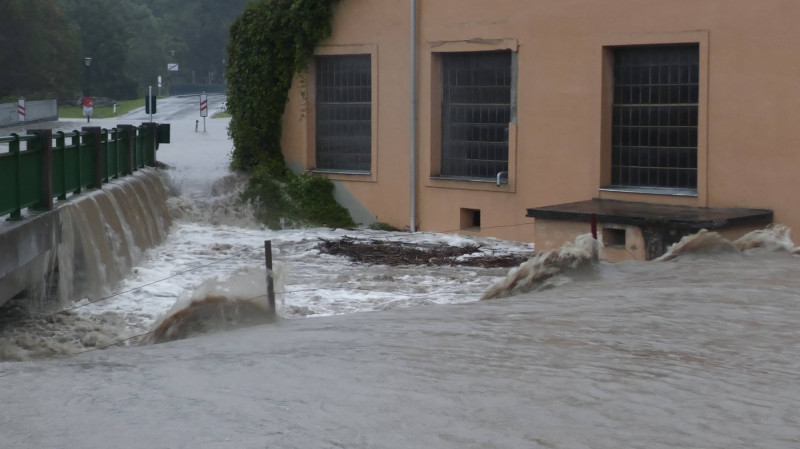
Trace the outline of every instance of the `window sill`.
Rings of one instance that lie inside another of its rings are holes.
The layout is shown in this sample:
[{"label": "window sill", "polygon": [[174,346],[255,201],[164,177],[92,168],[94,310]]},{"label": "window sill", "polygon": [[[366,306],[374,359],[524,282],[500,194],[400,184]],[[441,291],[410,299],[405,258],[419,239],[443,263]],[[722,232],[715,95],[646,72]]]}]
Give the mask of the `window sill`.
[{"label": "window sill", "polygon": [[320,175],[332,180],[362,182],[377,182],[377,177],[372,173],[368,171],[357,171],[325,170],[311,169],[310,172],[316,175]]},{"label": "window sill", "polygon": [[484,178],[466,178],[452,177],[432,176],[428,178],[426,185],[429,187],[468,190],[485,191],[511,193],[515,193],[515,185],[513,180],[507,180],[497,187],[496,179]]},{"label": "window sill", "polygon": [[598,189],[602,192],[607,192],[628,193],[654,195],[671,196],[690,197],[698,197],[697,189],[673,188],[639,187],[626,186],[609,186]]}]

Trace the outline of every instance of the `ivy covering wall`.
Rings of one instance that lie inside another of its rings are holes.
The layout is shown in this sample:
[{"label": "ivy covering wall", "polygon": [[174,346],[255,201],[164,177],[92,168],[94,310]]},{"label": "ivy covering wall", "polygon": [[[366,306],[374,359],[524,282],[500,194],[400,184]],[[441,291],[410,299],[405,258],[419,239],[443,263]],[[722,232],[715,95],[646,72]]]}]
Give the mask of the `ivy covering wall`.
[{"label": "ivy covering wall", "polygon": [[258,205],[260,218],[271,227],[277,227],[281,217],[294,223],[345,227],[354,225],[347,211],[336,203],[332,196],[333,186],[329,180],[308,174],[295,175],[286,168],[281,149],[282,118],[293,78],[296,74],[305,70],[318,43],[330,35],[334,7],[339,0],[261,0],[249,4],[241,16],[234,21],[228,46],[229,63],[226,71],[228,82],[227,110],[232,117],[228,132],[234,144],[232,168],[251,172],[251,181],[246,196]]}]

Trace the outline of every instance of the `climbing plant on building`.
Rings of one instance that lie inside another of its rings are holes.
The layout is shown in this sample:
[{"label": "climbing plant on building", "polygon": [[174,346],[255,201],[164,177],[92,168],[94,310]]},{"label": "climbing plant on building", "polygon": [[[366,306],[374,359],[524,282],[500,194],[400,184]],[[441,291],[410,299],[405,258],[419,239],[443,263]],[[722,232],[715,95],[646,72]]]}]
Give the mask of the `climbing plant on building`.
[{"label": "climbing plant on building", "polygon": [[[354,225],[348,213],[335,202],[332,195],[333,187],[329,180],[318,178],[311,180],[312,174],[295,175],[286,167],[280,146],[283,113],[294,76],[306,69],[316,45],[330,34],[334,7],[339,0],[262,0],[248,4],[246,10],[232,23],[228,52],[229,62],[225,72],[228,82],[227,111],[232,115],[228,131],[234,145],[231,164],[232,168],[250,172],[252,176],[246,196],[264,208],[259,215],[273,228],[279,215],[290,216],[294,222],[307,222],[311,224],[346,227]],[[313,196],[313,208],[309,200]]]}]

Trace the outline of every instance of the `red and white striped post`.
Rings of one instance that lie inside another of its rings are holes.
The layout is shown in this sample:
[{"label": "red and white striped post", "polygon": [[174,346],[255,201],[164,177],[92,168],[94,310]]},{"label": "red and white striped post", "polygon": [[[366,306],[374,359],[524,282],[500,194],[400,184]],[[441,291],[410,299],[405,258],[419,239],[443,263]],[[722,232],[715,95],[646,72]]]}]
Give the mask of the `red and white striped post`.
[{"label": "red and white striped post", "polygon": [[26,115],[25,104],[25,99],[23,98],[19,98],[18,101],[18,118],[19,122],[25,122]]},{"label": "red and white striped post", "polygon": [[207,96],[205,92],[203,92],[200,97],[200,116],[203,117],[204,121],[204,132],[206,132],[206,118],[208,114],[208,105]]}]

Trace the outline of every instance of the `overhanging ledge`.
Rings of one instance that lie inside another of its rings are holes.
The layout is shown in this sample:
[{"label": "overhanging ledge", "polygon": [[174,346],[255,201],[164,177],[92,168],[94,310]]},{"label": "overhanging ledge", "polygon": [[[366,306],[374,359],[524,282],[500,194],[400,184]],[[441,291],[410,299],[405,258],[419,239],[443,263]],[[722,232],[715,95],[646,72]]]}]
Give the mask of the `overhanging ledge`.
[{"label": "overhanging ledge", "polygon": [[665,225],[672,228],[693,231],[702,229],[713,230],[736,226],[769,225],[773,220],[773,211],[767,209],[713,208],[667,205],[599,199],[591,200],[527,209],[527,217],[556,220],[589,222],[594,214],[599,223],[610,223],[639,226]]}]

